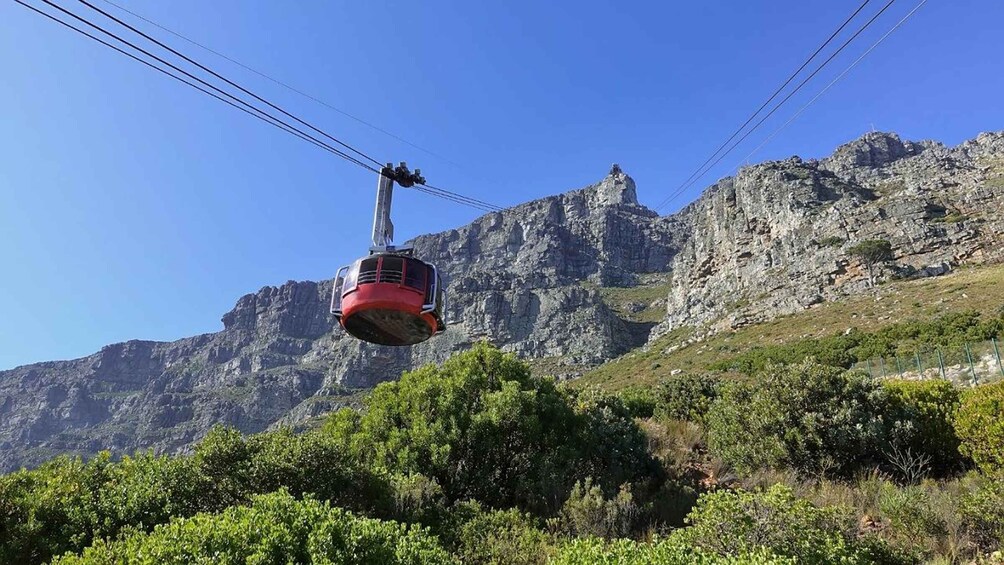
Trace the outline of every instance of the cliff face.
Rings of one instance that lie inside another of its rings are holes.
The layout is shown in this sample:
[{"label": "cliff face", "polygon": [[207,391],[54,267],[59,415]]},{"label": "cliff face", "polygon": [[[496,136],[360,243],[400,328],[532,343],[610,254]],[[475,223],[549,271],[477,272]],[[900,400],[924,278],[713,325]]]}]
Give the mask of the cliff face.
[{"label": "cliff face", "polygon": [[936,275],[962,264],[1004,261],[1004,133],[984,134],[951,150],[933,142],[902,142],[896,135],[872,133],[837,149],[833,155],[817,162],[795,158],[748,167],[710,187],[701,198],[678,214],[693,234],[673,262],[673,285],[668,299],[667,316],[655,335],[677,326],[711,324],[716,330],[774,318],[844,294],[864,291],[869,283],[865,266],[848,251],[857,242],[878,238],[891,242],[896,258],[880,267],[881,277]]},{"label": "cliff face", "polygon": [[[567,376],[644,344],[647,339],[681,324],[721,329],[771,318],[867,288],[867,272],[847,251],[857,241],[883,238],[892,242],[897,259],[881,267],[879,277],[935,275],[961,264],[1004,261],[1004,133],[984,134],[951,150],[933,142],[910,143],[888,134],[869,134],[817,162],[795,158],[748,167],[710,187],[700,199],[674,216],[662,217],[638,204],[634,182],[617,167],[598,184],[487,215],[462,228],[420,237],[412,242],[417,255],[438,265],[447,282],[450,329],[442,336],[408,349],[371,346],[344,336],[327,312],[332,282],[291,282],[243,296],[223,319],[223,331],[166,343],[136,341],[111,345],[84,359],[34,364],[0,372],[0,471],[37,463],[58,453],[90,454],[102,449],[124,452],[149,447],[168,452],[182,450],[219,422],[252,433],[280,423],[298,423],[356,400],[351,391],[397,377],[402,370],[443,359],[483,338]],[[664,317],[652,306],[652,293],[666,296]]]},{"label": "cliff face", "polygon": [[417,255],[438,265],[447,283],[449,329],[443,336],[411,348],[375,347],[344,336],[327,311],[332,282],[290,282],[241,297],[232,311],[223,316],[223,331],[168,343],[134,342],[111,345],[84,359],[36,364],[0,372],[0,471],[36,463],[62,452],[92,453],[102,449],[127,452],[144,446],[167,452],[182,449],[219,422],[250,433],[280,422],[296,423],[353,401],[348,389],[371,387],[421,364],[439,361],[483,338],[529,358],[558,358],[572,367],[597,363],[642,344],[652,326],[622,318],[604,302],[600,287],[633,285],[640,274],[665,272],[686,234],[673,218],[663,218],[638,204],[634,182],[616,167],[602,182],[587,188],[531,202],[482,217],[463,228],[417,238],[413,243]]}]

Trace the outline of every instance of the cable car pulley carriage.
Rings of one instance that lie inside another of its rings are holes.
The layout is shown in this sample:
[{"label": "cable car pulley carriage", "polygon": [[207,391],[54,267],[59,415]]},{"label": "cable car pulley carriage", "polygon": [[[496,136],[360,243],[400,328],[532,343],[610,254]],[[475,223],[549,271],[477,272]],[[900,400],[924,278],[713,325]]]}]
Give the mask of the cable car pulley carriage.
[{"label": "cable car pulley carriage", "polygon": [[394,232],[390,214],[394,183],[407,187],[425,183],[418,169],[410,172],[404,162],[395,168],[388,164],[380,171],[374,217],[371,253],[340,269],[337,273],[331,303],[331,312],[347,333],[361,340],[382,345],[399,346],[416,344],[444,331],[445,290],[436,267],[413,256],[413,248],[392,246]]}]

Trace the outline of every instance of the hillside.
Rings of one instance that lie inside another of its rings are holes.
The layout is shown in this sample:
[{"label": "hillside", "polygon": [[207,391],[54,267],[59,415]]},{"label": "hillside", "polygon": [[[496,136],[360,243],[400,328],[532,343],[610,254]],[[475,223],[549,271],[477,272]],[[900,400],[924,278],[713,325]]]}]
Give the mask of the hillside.
[{"label": "hillside", "polygon": [[963,268],[944,276],[915,280],[895,281],[880,285],[873,291],[831,302],[816,304],[801,312],[778,317],[773,320],[718,333],[705,333],[686,327],[665,334],[643,348],[633,351],[586,372],[578,382],[583,385],[598,385],[613,391],[629,386],[652,386],[660,379],[674,374],[707,372],[717,363],[733,358],[756,347],[793,343],[812,338],[823,338],[855,329],[867,332],[888,327],[894,323],[914,320],[923,321],[947,314],[974,311],[992,315],[1004,315],[1004,266]]},{"label": "hillside", "polygon": [[[589,374],[586,380],[619,384],[638,377],[642,383],[674,367],[692,369],[681,355],[708,351],[709,340],[663,362],[655,359],[686,336],[722,334],[714,340],[753,340],[744,328],[767,321],[783,333],[795,318],[770,322],[799,312],[824,313],[830,302],[872,300],[864,266],[848,252],[855,242],[878,238],[891,242],[895,259],[879,266],[879,281],[943,275],[961,267],[999,263],[1004,259],[1004,133],[985,134],[951,149],[934,142],[908,142],[890,134],[872,133],[843,146],[823,160],[788,159],[748,167],[708,188],[698,200],[675,215],[662,217],[638,203],[634,181],[616,166],[597,184],[483,216],[465,227],[415,238],[416,253],[438,265],[448,283],[450,328],[445,335],[414,348],[386,349],[344,338],[326,311],[331,282],[290,282],[246,295],[223,318],[222,331],[165,343],[135,341],[110,345],[83,359],[34,364],[0,372],[0,470],[35,464],[58,453],[124,452],[147,446],[166,452],[184,451],[216,422],[254,433],[281,423],[301,422],[357,401],[357,393],[421,364],[440,361],[485,339],[534,363],[537,371],[572,378],[609,360],[628,355]],[[851,325],[834,312],[832,321],[804,319],[803,335]],[[763,340],[791,335],[759,330]],[[880,287],[879,293],[925,282]],[[985,274],[991,287],[998,270]],[[832,308],[857,308],[852,301]]]}]

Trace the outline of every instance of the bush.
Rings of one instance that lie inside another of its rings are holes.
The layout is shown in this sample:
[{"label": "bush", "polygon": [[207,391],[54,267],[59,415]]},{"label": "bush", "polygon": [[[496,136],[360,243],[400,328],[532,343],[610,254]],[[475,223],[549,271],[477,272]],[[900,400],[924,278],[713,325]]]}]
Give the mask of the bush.
[{"label": "bush", "polygon": [[582,483],[576,483],[561,510],[554,526],[565,534],[577,537],[593,536],[607,539],[628,537],[634,532],[642,513],[632,494],[630,485],[623,485],[618,493],[609,499],[605,497],[601,489],[593,484],[590,478]]},{"label": "bush", "polygon": [[[881,383],[889,396],[891,406],[890,419],[895,419],[894,430],[897,451],[904,454],[908,451],[912,456],[925,458],[931,471],[937,476],[944,476],[964,468],[965,461],[959,454],[959,442],[953,424],[960,402],[960,390],[949,381],[899,381],[891,380]],[[902,475],[909,474],[908,470],[896,469]]]},{"label": "bush", "polygon": [[656,390],[654,416],[661,421],[678,420],[699,423],[703,421],[704,417],[712,403],[719,393],[720,380],[707,375],[676,375],[661,380]]},{"label": "bush", "polygon": [[961,518],[966,531],[980,550],[988,553],[999,549],[1004,548],[1004,482],[997,480],[988,481],[974,491],[963,496],[961,503]]},{"label": "bush", "polygon": [[219,514],[199,514],[190,518],[180,518],[159,526],[149,533],[134,533],[114,542],[99,540],[79,556],[67,555],[52,562],[61,565],[81,565],[135,562],[164,564],[213,563],[250,563],[279,565],[289,563],[400,564],[456,563],[453,559],[426,530],[417,527],[354,516],[349,512],[309,498],[299,501],[284,492],[254,497],[250,506],[232,507]]},{"label": "bush", "polygon": [[326,432],[360,459],[398,473],[421,473],[440,484],[448,503],[470,499],[498,508],[516,507],[545,514],[556,511],[575,482],[592,475],[608,492],[635,478],[656,474],[657,466],[645,450],[645,438],[621,401],[593,390],[560,390],[552,380],[532,377],[527,364],[484,344],[450,358],[441,367],[429,366],[404,374],[400,381],[381,383],[366,400],[366,411],[360,415],[340,410],[325,425]]},{"label": "bush", "polygon": [[245,437],[233,430],[215,428],[196,447],[194,456],[172,458],[141,453],[115,462],[106,452],[86,462],[78,458],[58,458],[34,470],[23,471],[0,477],[0,563],[40,563],[65,552],[81,550],[96,537],[113,537],[125,527],[146,531],[176,516],[190,516],[198,512],[215,512],[232,505],[246,503],[253,494],[272,492],[283,486],[297,496],[308,493],[342,506],[383,515],[390,511],[389,488],[385,477],[355,465],[331,439],[316,433],[297,435],[285,430]]},{"label": "bush", "polygon": [[765,491],[720,491],[702,495],[688,519],[690,526],[674,532],[672,537],[682,543],[716,555],[740,555],[765,548],[775,554],[791,557],[801,564],[859,563],[864,564],[884,563],[888,564],[911,563],[913,559],[895,552],[878,539],[868,537],[858,538],[854,514],[847,508],[837,507],[820,508],[796,497],[789,487],[777,485]]},{"label": "bush", "polygon": [[649,418],[653,416],[653,412],[656,404],[656,399],[655,395],[651,389],[632,386],[621,390],[617,395],[628,411],[635,418]]},{"label": "bush", "polygon": [[491,564],[536,565],[546,563],[552,549],[551,537],[538,527],[537,521],[531,516],[515,509],[486,511],[477,502],[464,502],[454,507],[440,529],[440,538],[445,541],[462,564]]},{"label": "bush", "polygon": [[847,476],[875,465],[880,454],[888,450],[888,429],[883,417],[887,408],[886,395],[876,382],[864,376],[821,365],[809,360],[799,365],[770,367],[755,380],[731,383],[723,388],[721,397],[714,402],[706,418],[709,449],[743,475],[762,468],[791,468],[804,473]]},{"label": "bush", "polygon": [[649,565],[653,564],[666,565],[793,565],[797,563],[795,559],[773,555],[769,550],[758,549],[751,552],[733,556],[712,554],[688,546],[673,539],[659,539],[650,543],[638,542],[624,539],[607,542],[600,538],[582,538],[572,540],[560,548],[555,557],[550,563],[554,565]]},{"label": "bush", "polygon": [[998,476],[1004,475],[1004,382],[999,382],[994,384],[979,386],[969,390],[963,396],[955,421],[955,430],[961,442],[960,451],[971,458],[987,475]]}]

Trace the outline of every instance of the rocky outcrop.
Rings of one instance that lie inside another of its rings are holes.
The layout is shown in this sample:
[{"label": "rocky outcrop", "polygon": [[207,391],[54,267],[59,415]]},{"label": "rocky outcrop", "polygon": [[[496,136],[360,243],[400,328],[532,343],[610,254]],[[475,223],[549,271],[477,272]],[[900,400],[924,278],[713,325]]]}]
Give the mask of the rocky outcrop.
[{"label": "rocky outcrop", "polygon": [[[856,242],[882,238],[892,243],[896,259],[879,267],[879,277],[938,275],[962,264],[1004,261],[1004,133],[984,134],[953,149],[931,142],[904,142],[894,135],[875,133],[843,146],[823,160],[788,159],[748,167],[710,187],[701,198],[674,216],[661,217],[638,203],[635,184],[616,164],[606,178],[594,185],[486,215],[461,228],[414,239],[416,254],[438,265],[447,282],[449,331],[433,340],[407,349],[373,346],[345,337],[327,311],[332,282],[291,282],[243,296],[224,317],[222,331],[166,343],[136,341],[112,345],[84,359],[36,364],[0,372],[0,471],[37,463],[58,453],[92,453],[103,448],[121,452],[150,447],[166,453],[183,450],[215,424],[231,425],[250,433],[283,423],[299,424],[340,406],[357,404],[356,391],[399,376],[402,370],[441,360],[483,338],[565,376],[619,355],[676,326],[691,325],[714,331],[768,319],[867,288],[866,268],[848,252]],[[668,285],[665,320],[658,325],[630,313],[656,311],[653,305],[634,301]],[[613,288],[651,285],[639,293]]]},{"label": "rocky outcrop", "polygon": [[667,317],[654,336],[681,325],[710,325],[712,330],[732,328],[804,309],[822,301],[865,290],[869,283],[863,264],[848,251],[856,243],[877,238],[891,242],[896,258],[881,267],[885,278],[942,274],[960,264],[1004,261],[1004,133],[989,133],[951,149],[933,142],[904,142],[894,134],[872,133],[838,148],[832,156],[819,161],[804,161],[798,157],[748,167],[710,187],[702,197],[679,214],[693,234],[673,263],[673,284],[667,304]]}]

